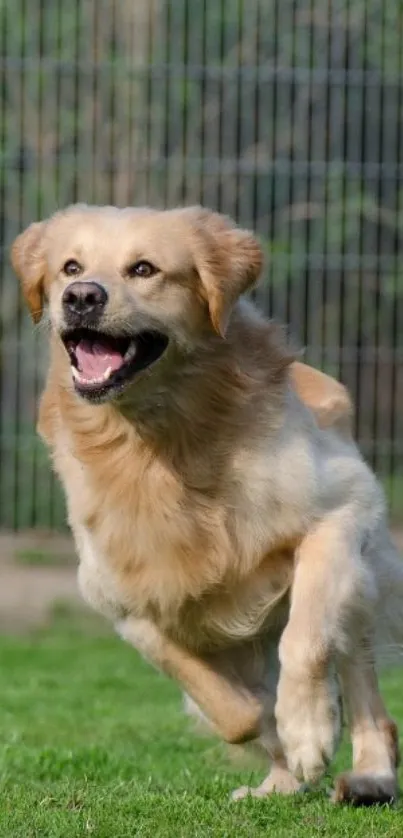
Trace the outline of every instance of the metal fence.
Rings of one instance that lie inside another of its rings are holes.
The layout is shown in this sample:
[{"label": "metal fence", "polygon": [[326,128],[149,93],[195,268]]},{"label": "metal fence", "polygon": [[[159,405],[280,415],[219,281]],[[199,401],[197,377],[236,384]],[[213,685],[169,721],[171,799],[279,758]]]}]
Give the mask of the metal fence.
[{"label": "metal fence", "polygon": [[1,424],[0,527],[63,527],[63,500],[48,467],[47,457],[34,433],[35,407],[46,363],[46,338],[41,330],[34,331],[22,306],[17,284],[8,265],[9,242],[27,223],[73,201],[166,205],[199,202],[227,213],[258,231],[268,255],[268,269],[257,296],[260,306],[289,325],[293,337],[307,348],[307,360],[338,376],[350,387],[357,406],[356,430],[363,452],[384,480],[396,513],[403,512],[403,408],[403,306],[403,5],[399,0],[118,0],[0,0],[0,212],[2,259],[1,288]]}]

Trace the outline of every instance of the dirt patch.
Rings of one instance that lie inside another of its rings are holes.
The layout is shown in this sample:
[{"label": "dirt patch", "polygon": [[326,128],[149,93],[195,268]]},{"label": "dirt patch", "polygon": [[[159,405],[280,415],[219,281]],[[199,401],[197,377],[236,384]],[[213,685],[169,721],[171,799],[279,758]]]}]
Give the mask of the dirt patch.
[{"label": "dirt patch", "polygon": [[[62,603],[76,610],[88,610],[80,595],[77,585],[77,562],[73,543],[69,537],[35,532],[20,534],[0,534],[0,631],[18,631],[45,624],[56,603]],[[403,528],[394,529],[393,536],[403,556]]]},{"label": "dirt patch", "polygon": [[72,541],[68,538],[34,532],[21,535],[0,535],[0,630],[7,631],[22,630],[45,623],[56,602],[81,609],[85,607],[78,590],[76,578],[77,574]]}]

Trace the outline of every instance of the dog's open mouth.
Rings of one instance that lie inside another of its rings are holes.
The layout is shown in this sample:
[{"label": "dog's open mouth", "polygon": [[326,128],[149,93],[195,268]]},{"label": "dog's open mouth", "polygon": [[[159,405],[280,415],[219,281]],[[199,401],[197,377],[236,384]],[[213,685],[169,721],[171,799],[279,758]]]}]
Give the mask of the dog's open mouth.
[{"label": "dog's open mouth", "polygon": [[86,397],[96,399],[119,392],[138,373],[157,360],[164,352],[168,344],[168,337],[156,331],[143,331],[131,337],[118,337],[89,329],[78,329],[63,333],[62,339],[70,359],[72,374],[76,390]]}]

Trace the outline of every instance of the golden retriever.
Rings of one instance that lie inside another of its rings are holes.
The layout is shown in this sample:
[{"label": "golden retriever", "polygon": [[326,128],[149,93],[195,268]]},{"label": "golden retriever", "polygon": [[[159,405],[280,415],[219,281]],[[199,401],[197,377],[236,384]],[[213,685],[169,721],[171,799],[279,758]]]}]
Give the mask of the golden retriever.
[{"label": "golden retriever", "polygon": [[220,215],[197,206],[166,211],[76,205],[30,227],[15,240],[11,258],[35,322],[40,319],[44,303],[48,301],[51,330],[51,362],[39,417],[39,431],[48,443],[66,492],[69,520],[80,556],[79,583],[85,599],[114,622],[119,632],[158,667],[178,679],[190,700],[227,742],[260,741],[272,761],[269,775],[258,789],[240,788],[233,797],[295,791],[304,783],[318,781],[334,754],[340,734],[340,692],[353,743],[353,770],[336,779],[334,800],[364,803],[391,800],[397,795],[397,731],[382,702],[375,673],[374,652],[377,642],[400,642],[403,626],[403,567],[388,535],[384,498],[375,478],[360,456],[350,430],[351,405],[346,391],[337,382],[295,362],[284,341],[281,329],[261,316],[242,294],[251,288],[261,272],[262,250],[254,236]]}]

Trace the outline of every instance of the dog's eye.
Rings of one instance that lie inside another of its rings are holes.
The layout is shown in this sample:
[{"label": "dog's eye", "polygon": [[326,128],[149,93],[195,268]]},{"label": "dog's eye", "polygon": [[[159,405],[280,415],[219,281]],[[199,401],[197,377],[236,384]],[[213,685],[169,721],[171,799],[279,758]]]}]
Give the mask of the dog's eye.
[{"label": "dog's eye", "polygon": [[152,276],[159,271],[153,264],[145,260],[141,260],[134,263],[128,267],[127,271],[127,275],[131,278],[136,277],[140,277],[147,278]]},{"label": "dog's eye", "polygon": [[74,259],[69,259],[71,260],[66,261],[62,269],[64,273],[68,276],[72,276],[79,275],[83,269],[81,265]]}]

